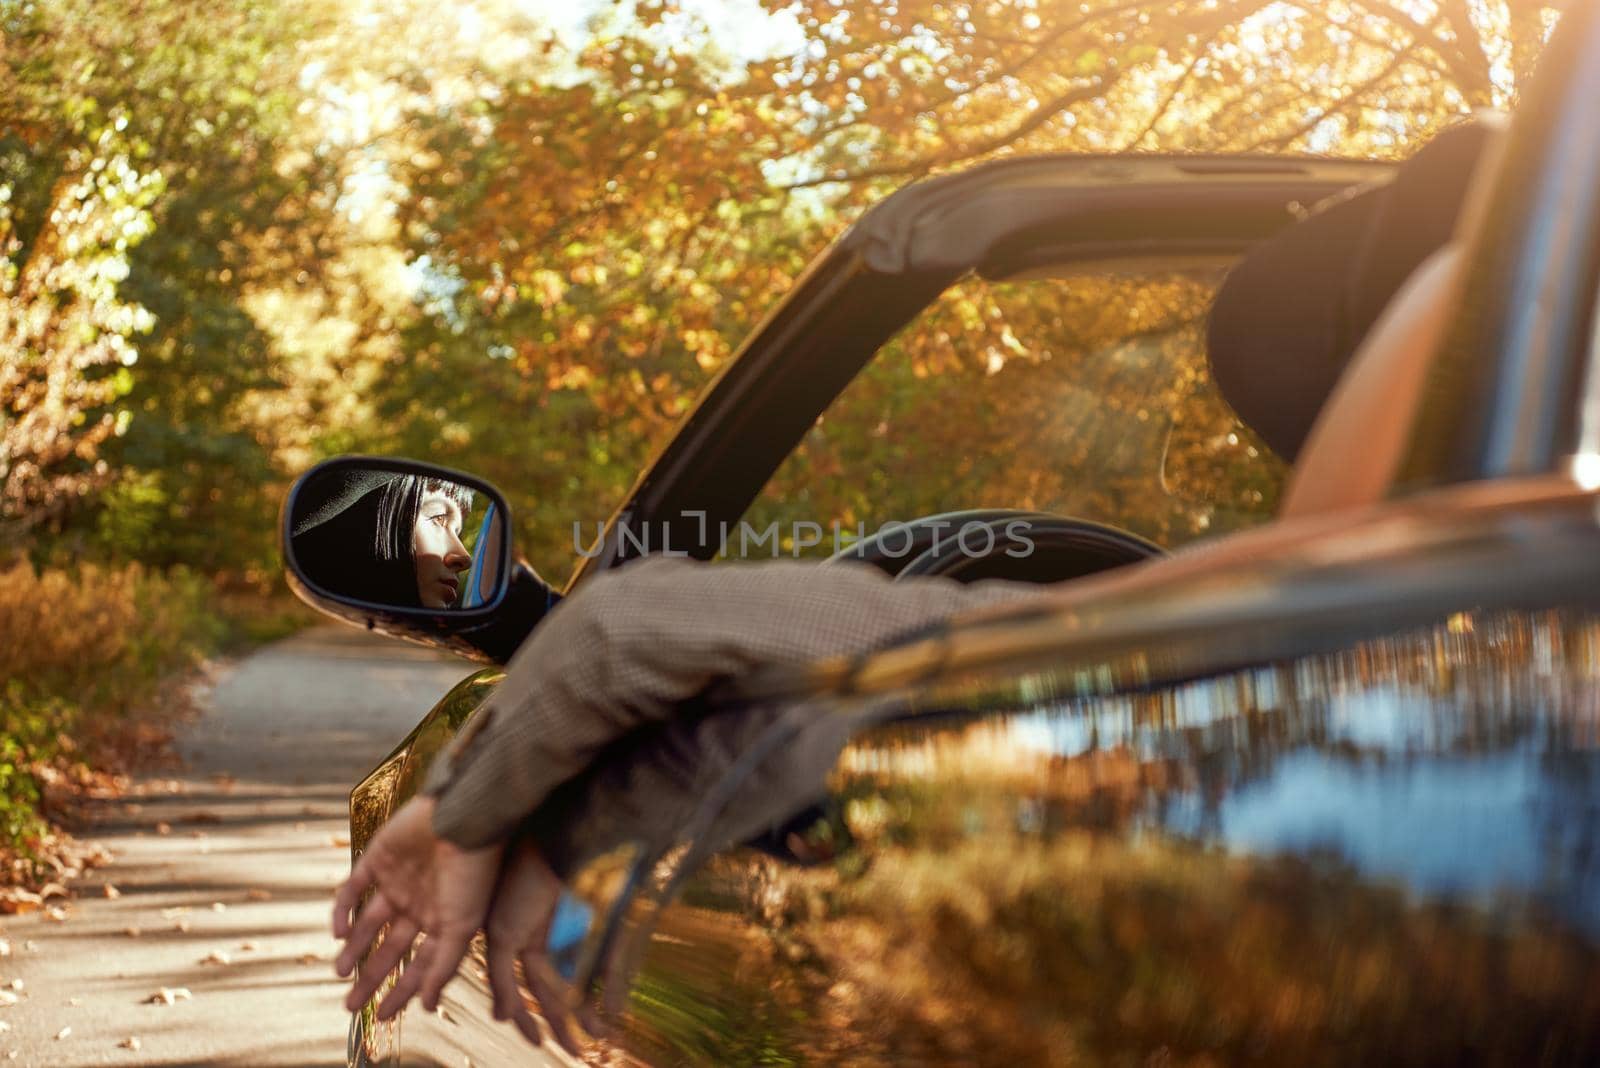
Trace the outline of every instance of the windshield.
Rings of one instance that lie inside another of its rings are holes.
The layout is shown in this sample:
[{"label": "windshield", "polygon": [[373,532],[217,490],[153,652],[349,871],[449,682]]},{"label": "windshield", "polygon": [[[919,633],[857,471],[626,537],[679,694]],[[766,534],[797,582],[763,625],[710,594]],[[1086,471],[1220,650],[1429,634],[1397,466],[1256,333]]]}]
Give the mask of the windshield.
[{"label": "windshield", "polygon": [[[775,523],[787,554],[828,554],[855,535],[932,514],[978,507],[1050,512],[1112,524],[1172,548],[1201,537],[1252,526],[1272,516],[1287,468],[1231,411],[1211,379],[1205,351],[1205,315],[1226,268],[1221,265],[1177,271],[1096,271],[994,283],[973,279],[949,290],[885,348],[839,396],[775,473],[745,516],[746,526],[760,531]],[[811,546],[809,523],[825,534]]]}]

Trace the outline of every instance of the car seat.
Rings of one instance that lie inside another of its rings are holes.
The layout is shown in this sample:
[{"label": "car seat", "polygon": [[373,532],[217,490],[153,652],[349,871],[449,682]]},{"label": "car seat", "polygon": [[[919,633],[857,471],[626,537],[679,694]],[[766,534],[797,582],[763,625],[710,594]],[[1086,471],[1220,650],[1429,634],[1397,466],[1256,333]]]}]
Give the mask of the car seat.
[{"label": "car seat", "polygon": [[1375,503],[1385,495],[1405,446],[1432,352],[1440,340],[1460,271],[1461,249],[1452,239],[1476,214],[1469,196],[1501,136],[1499,117],[1487,116],[1444,130],[1381,185],[1360,188],[1317,206],[1307,217],[1253,250],[1234,267],[1218,292],[1208,323],[1208,352],[1214,379],[1238,416],[1295,467],[1279,514],[1286,518]]}]

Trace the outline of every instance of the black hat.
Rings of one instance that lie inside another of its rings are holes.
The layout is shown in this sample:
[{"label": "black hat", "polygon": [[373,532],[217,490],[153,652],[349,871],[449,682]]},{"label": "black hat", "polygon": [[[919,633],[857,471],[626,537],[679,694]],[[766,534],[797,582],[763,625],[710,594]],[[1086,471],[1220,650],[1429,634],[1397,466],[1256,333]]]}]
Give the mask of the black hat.
[{"label": "black hat", "polygon": [[291,537],[293,556],[303,575],[328,592],[379,604],[413,606],[421,605],[411,556],[387,560],[379,548],[378,527],[384,489],[405,475],[383,471],[343,471],[327,474],[302,488],[297,499]]},{"label": "black hat", "polygon": [[296,537],[339,516],[368,493],[385,486],[403,476],[394,472],[367,470],[347,470],[327,473],[302,488],[296,502],[297,515],[290,535]]}]

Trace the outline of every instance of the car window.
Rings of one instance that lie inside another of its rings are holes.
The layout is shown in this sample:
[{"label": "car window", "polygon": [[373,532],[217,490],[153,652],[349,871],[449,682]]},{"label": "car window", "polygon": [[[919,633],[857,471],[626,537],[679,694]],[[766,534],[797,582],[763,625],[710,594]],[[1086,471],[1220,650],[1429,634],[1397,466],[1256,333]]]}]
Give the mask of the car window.
[{"label": "car window", "polygon": [[756,532],[776,523],[785,555],[826,555],[854,536],[926,515],[970,508],[1011,508],[1052,512],[1116,525],[1171,548],[1200,537],[1252,526],[1272,516],[1287,467],[1236,418],[1211,381],[1204,348],[1205,315],[1226,267],[1211,265],[1181,271],[1105,270],[996,282],[971,279],[951,288],[884,348],[829,407],[766,485],[743,519]]}]

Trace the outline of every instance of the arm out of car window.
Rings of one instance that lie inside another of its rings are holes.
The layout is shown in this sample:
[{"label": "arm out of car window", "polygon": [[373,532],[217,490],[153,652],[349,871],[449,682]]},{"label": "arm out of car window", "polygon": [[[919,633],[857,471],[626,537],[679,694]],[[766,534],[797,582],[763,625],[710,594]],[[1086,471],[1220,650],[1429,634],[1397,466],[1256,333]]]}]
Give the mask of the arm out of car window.
[{"label": "arm out of car window", "polygon": [[581,592],[558,605],[510,661],[505,679],[433,769],[423,792],[437,797],[435,833],[467,849],[505,839],[554,787],[580,772],[603,746],[646,722],[658,720],[714,682],[759,667],[800,664],[823,657],[863,651],[960,611],[1040,596],[1044,587],[992,580],[963,586],[950,579],[926,578],[894,583],[876,568],[859,564],[821,565],[799,561],[705,564],[680,558],[649,558],[594,578]]}]

